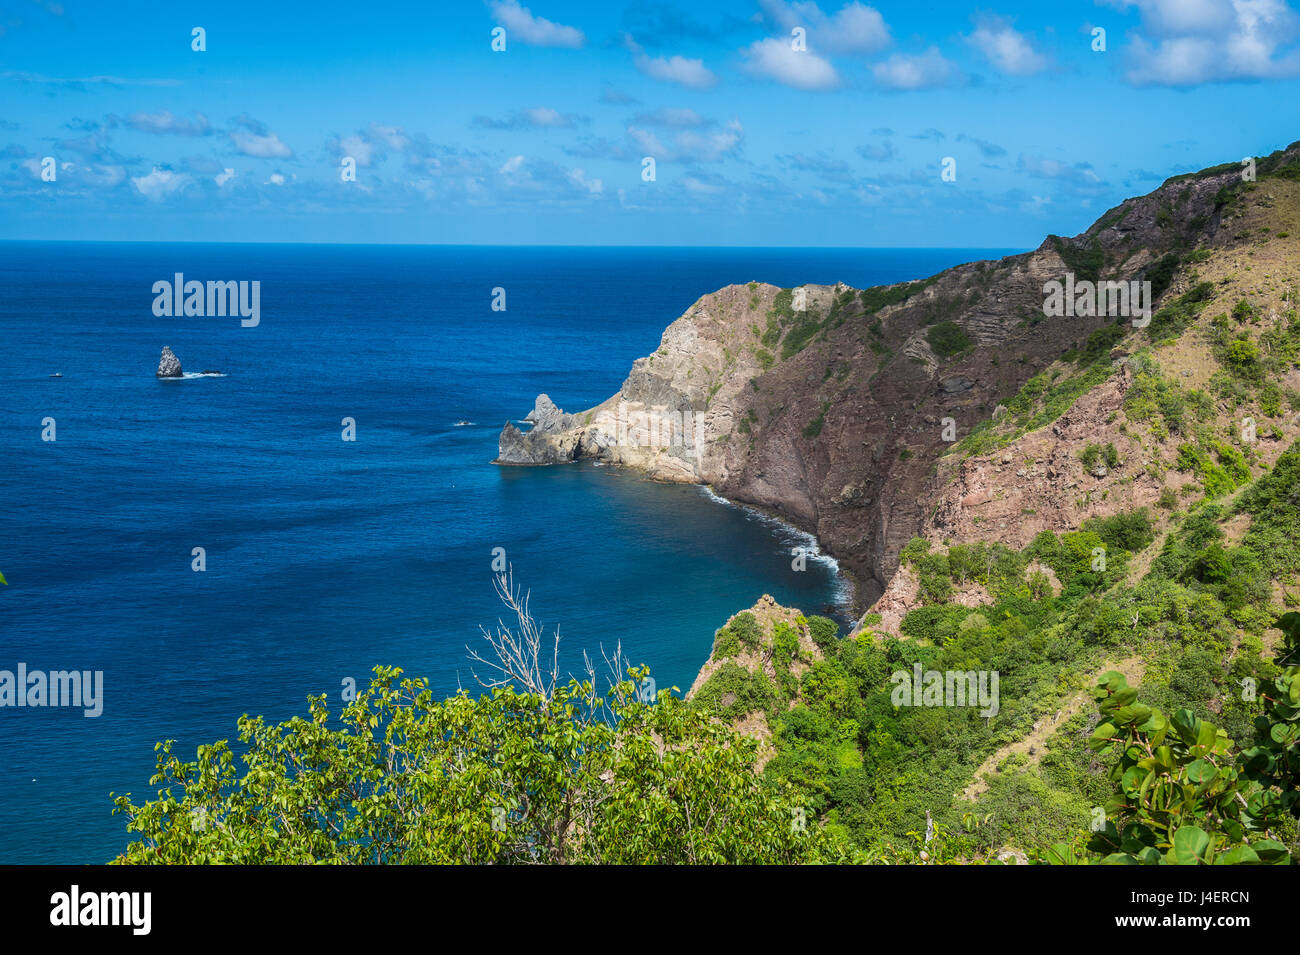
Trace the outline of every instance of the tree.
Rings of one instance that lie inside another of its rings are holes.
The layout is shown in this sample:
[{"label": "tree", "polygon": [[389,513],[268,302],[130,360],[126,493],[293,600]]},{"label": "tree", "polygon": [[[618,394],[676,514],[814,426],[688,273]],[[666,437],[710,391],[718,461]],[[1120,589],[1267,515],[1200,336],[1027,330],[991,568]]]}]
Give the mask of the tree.
[{"label": "tree", "polygon": [[1300,817],[1300,613],[1287,613],[1275,623],[1285,639],[1277,660],[1282,672],[1268,683],[1263,696],[1265,711],[1256,720],[1256,745],[1236,755],[1226,732],[1182,709],[1169,718],[1157,709],[1141,704],[1121,673],[1112,670],[1101,677],[1095,691],[1102,719],[1090,738],[1090,749],[1119,756],[1109,774],[1117,789],[1105,807],[1106,823],[1084,846],[1057,844],[1046,851],[1045,860],[1056,864],[1290,864],[1291,852],[1272,835],[1287,815]]},{"label": "tree", "polygon": [[324,696],[309,697],[309,714],[274,726],[247,714],[238,720],[239,753],[225,740],[199,747],[193,762],[175,757],[171,740],[157,743],[156,798],[136,805],[127,794],[114,800],[137,839],[117,861],[127,863],[793,863],[841,857],[803,804],[755,773],[756,743],[664,690],[651,702],[638,696],[649,668],[631,668],[601,696],[593,678],[556,685],[552,668],[538,665],[544,642],[507,577],[501,577],[498,589],[522,622],[488,637],[498,657],[492,689],[476,698],[465,692],[437,701],[425,680],[404,678],[398,668],[376,667],[369,687],[332,719]]},{"label": "tree", "polygon": [[597,715],[587,711],[590,688],[574,680],[547,699],[506,686],[474,699],[465,692],[438,702],[424,680],[402,679],[398,669],[378,667],[368,689],[341,712],[338,727],[331,727],[324,697],[310,698],[309,715],[272,726],[258,716],[239,719],[239,738],[246,748],[238,757],[226,740],[199,747],[195,762],[174,757],[170,740],[157,745],[157,798],[138,806],[122,795],[115,811],[127,815],[129,831],[141,835],[117,861],[175,863],[786,863],[822,860],[834,855],[827,840],[799,803],[764,783],[754,772],[755,743],[664,691],[653,704],[637,700],[634,681],[645,678],[644,667],[613,689]]}]

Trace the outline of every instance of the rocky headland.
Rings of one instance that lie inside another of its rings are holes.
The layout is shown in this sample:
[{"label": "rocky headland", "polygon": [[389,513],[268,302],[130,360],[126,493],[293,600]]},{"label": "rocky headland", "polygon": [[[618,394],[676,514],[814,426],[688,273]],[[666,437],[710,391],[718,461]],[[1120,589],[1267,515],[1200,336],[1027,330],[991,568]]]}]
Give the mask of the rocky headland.
[{"label": "rocky headland", "polygon": [[[1036,250],[996,260],[967,263],[914,281],[862,290],[840,283],[784,289],[760,282],[729,286],[699,299],[665,330],[658,350],[636,360],[618,392],[594,408],[568,414],[543,394],[525,420],[529,431],[507,424],[500,435],[498,464],[541,465],[592,459],[629,467],[657,480],[706,483],[733,501],[759,506],[813,533],[856,579],[865,605],[877,598],[897,569],[899,550],[914,536],[979,524],[974,510],[1001,496],[1008,482],[1038,487],[1045,506],[1028,522],[1007,511],[1001,521],[1023,528],[1075,524],[1066,485],[1078,479],[1071,449],[1036,448],[1036,464],[999,457],[980,463],[950,452],[975,431],[1034,423],[1009,413],[1006,404],[1044,371],[1050,380],[1076,373],[1080,354],[1094,353],[1119,378],[1038,441],[1050,445],[1082,440],[1121,400],[1127,337],[1139,334],[1140,322],[1100,315],[1044,316],[1045,286],[1048,282],[1150,281],[1155,310],[1186,292],[1185,263],[1190,250],[1221,250],[1239,240],[1223,223],[1230,198],[1243,185],[1240,165],[1234,163],[1172,178],[1148,195],[1126,199],[1075,237],[1049,236]],[[1261,171],[1295,163],[1300,143],[1261,160]]]}]

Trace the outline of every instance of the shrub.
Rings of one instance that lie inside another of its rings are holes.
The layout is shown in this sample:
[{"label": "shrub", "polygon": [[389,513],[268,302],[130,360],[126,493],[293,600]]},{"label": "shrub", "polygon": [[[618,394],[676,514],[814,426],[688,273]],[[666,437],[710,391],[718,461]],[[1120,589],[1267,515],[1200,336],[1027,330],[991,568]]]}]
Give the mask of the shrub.
[{"label": "shrub", "polygon": [[1135,553],[1144,549],[1154,541],[1155,535],[1154,526],[1146,507],[1124,513],[1120,513],[1105,517],[1091,518],[1083,522],[1082,529],[1096,533],[1109,549],[1126,550]]},{"label": "shrub", "polygon": [[1260,355],[1258,347],[1248,339],[1238,338],[1228,344],[1225,354],[1226,363],[1234,375],[1248,381],[1258,381],[1262,378],[1263,372],[1260,362]]},{"label": "shrub", "polygon": [[729,623],[715,633],[713,654],[718,660],[736,656],[745,650],[756,650],[762,641],[762,632],[757,620],[751,612],[743,611],[735,616]]},{"label": "shrub", "polygon": [[[620,685],[607,704],[576,682],[544,696],[503,688],[475,699],[463,693],[437,702],[424,680],[399,679],[401,670],[378,668],[370,686],[338,714],[329,714],[324,695],[311,698],[309,714],[275,725],[248,716],[239,719],[240,752],[224,741],[198,747],[195,762],[172,756],[172,740],[157,745],[158,799],[137,805],[124,795],[114,800],[136,840],[117,861],[130,864],[585,863],[776,863],[828,861],[825,830],[810,822],[805,832],[789,825],[795,803],[780,795],[754,772],[756,744],[667,692],[653,704],[639,702],[632,681]],[[643,667],[630,673],[635,681],[649,674]]]},{"label": "shrub", "polygon": [[962,328],[954,322],[950,320],[942,322],[931,327],[927,331],[926,336],[932,350],[938,357],[947,357],[961,353],[971,347],[971,341]]},{"label": "shrub", "polygon": [[1119,462],[1118,452],[1112,443],[1108,443],[1104,446],[1094,443],[1090,443],[1078,453],[1080,460],[1086,470],[1090,472],[1100,463],[1104,463],[1107,468],[1115,468]]},{"label": "shrub", "polygon": [[1151,282],[1151,296],[1153,300],[1160,297],[1170,285],[1179,263],[1179,258],[1177,254],[1172,252],[1166,254],[1145,270],[1144,278]]},{"label": "shrub", "polygon": [[816,645],[823,649],[833,644],[838,637],[839,625],[832,619],[822,616],[814,616],[807,617],[808,628],[811,638]]}]

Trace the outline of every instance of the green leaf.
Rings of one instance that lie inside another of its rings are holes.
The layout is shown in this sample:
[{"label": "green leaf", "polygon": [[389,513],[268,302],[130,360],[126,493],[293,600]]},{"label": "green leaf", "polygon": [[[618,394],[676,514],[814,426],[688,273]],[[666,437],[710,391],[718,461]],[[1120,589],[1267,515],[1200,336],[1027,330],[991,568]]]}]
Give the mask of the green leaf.
[{"label": "green leaf", "polygon": [[1111,723],[1107,722],[1103,722],[1095,728],[1089,740],[1088,745],[1090,749],[1099,750],[1106,747],[1117,732],[1117,728]]},{"label": "green leaf", "polygon": [[1290,860],[1290,854],[1286,847],[1279,842],[1269,839],[1263,839],[1252,843],[1251,847],[1257,855],[1261,862],[1265,864],[1288,864]]},{"label": "green leaf", "polygon": [[1134,766],[1126,770],[1121,780],[1121,786],[1126,795],[1133,797],[1140,791],[1145,781],[1151,774],[1145,769],[1139,766]]},{"label": "green leaf", "polygon": [[1197,827],[1185,825],[1178,829],[1174,836],[1173,845],[1174,854],[1178,865],[1195,865],[1204,862],[1205,855],[1210,845],[1210,837],[1205,831]]},{"label": "green leaf", "polygon": [[1282,631],[1293,640],[1300,640],[1300,613],[1292,611],[1283,615],[1274,623],[1274,627]]},{"label": "green leaf", "polygon": [[1242,845],[1234,848],[1216,858],[1215,864],[1226,865],[1260,864],[1260,859],[1256,852],[1249,846]]},{"label": "green leaf", "polygon": [[1199,720],[1195,737],[1197,746],[1212,747],[1216,741],[1219,731],[1214,725]]},{"label": "green leaf", "polygon": [[1082,863],[1071,846],[1064,843],[1056,843],[1044,851],[1044,858],[1050,865],[1075,865]]},{"label": "green leaf", "polygon": [[1116,720],[1123,724],[1135,723],[1141,725],[1145,724],[1153,714],[1151,708],[1137,702],[1117,708],[1113,715]]}]

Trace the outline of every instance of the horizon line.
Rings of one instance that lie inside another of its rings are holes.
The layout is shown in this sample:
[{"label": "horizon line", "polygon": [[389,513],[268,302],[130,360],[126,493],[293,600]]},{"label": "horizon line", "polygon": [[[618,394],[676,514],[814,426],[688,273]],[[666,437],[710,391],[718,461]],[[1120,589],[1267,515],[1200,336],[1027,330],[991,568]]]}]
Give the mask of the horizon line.
[{"label": "horizon line", "polygon": [[[457,248],[543,248],[566,249],[757,249],[855,251],[953,251],[976,250],[1003,251],[1021,249],[1021,246],[977,246],[971,245],[929,246],[879,245],[867,246],[845,245],[779,245],[771,244],[751,245],[646,243],[642,244],[494,243],[462,242],[347,242],[294,240],[115,239],[20,238],[0,238],[0,243],[70,243],[116,245],[149,245],[154,244],[284,246],[399,247]],[[1022,249],[1029,252],[1039,246]]]}]

